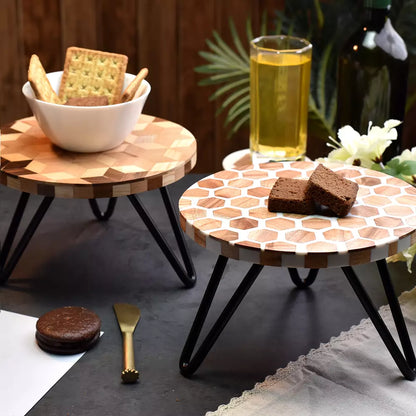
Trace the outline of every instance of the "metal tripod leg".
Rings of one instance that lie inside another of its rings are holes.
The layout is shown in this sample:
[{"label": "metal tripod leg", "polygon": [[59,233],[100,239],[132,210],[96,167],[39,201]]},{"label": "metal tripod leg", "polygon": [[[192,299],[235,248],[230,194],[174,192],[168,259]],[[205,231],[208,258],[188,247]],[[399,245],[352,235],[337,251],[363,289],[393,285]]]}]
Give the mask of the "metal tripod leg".
[{"label": "metal tripod leg", "polygon": [[173,207],[170,196],[166,187],[161,187],[160,191],[171,225],[186,269],[187,273],[184,277],[185,281],[183,281],[187,287],[193,287],[196,282],[196,272],[190,255],[189,250],[178,220],[178,217]]},{"label": "metal tripod leg", "polygon": [[256,279],[263,268],[263,265],[253,264],[248,272],[238,287],[213,326],[201,344],[195,355],[191,358],[214,297],[228,260],[229,259],[221,255],[218,258],[198,311],[182,352],[179,365],[182,375],[187,376],[191,376],[198,368],[214,344],[241,302]]},{"label": "metal tripod leg", "polygon": [[12,253],[9,258],[10,251],[21,221],[29,198],[29,194],[23,192],[20,197],[7,234],[5,240],[3,247],[0,253],[0,283],[5,283],[10,276],[30,241],[52,202],[54,198],[52,197],[44,197],[33,217],[23,234],[19,242]]},{"label": "metal tripod leg", "polygon": [[312,285],[314,282],[317,276],[318,275],[319,269],[310,269],[306,278],[302,279],[299,274],[298,270],[295,268],[288,268],[289,273],[292,281],[299,289],[304,289]]},{"label": "metal tripod leg", "polygon": [[96,218],[100,221],[106,221],[112,216],[117,201],[117,197],[110,197],[108,203],[107,208],[105,212],[102,212],[99,207],[96,199],[89,199],[89,203],[94,214]]},{"label": "metal tripod leg", "polygon": [[401,351],[384,322],[362,284],[353,270],[350,266],[344,267],[342,269],[358,298],[366,311],[396,364],[404,376],[408,380],[414,380],[416,376],[415,369],[415,358],[399,303],[395,294],[385,261],[384,259],[377,262],[379,271],[390,306],[391,310],[406,358]]},{"label": "metal tripod leg", "polygon": [[194,286],[196,282],[196,274],[181,231],[177,220],[175,219],[176,215],[173,210],[166,188],[161,189],[162,195],[164,202],[179,248],[185,267],[183,267],[150,216],[149,214],[136,195],[129,195],[128,198],[150,232],[171,265],[184,285],[189,288]]}]

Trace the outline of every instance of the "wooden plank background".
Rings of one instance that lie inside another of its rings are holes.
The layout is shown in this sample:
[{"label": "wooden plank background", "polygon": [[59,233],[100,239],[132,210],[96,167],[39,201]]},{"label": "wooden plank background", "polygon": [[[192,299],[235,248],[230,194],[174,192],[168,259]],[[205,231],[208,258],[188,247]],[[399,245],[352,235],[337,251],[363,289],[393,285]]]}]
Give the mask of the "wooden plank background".
[{"label": "wooden plank background", "polygon": [[213,30],[217,30],[225,39],[229,39],[228,18],[233,18],[241,35],[245,37],[246,18],[251,17],[257,35],[262,12],[266,9],[272,17],[275,10],[282,7],[285,0],[57,0],[0,0],[0,123],[4,124],[31,114],[21,92],[21,87],[27,79],[27,70],[29,59],[32,53],[38,54],[47,72],[62,70],[66,48],[71,45],[126,54],[129,58],[128,72],[135,73],[142,67],[147,66],[150,71],[148,79],[153,88],[144,109],[145,113],[155,115],[182,124],[194,134],[198,142],[198,160],[195,171],[208,173],[220,168],[222,158],[232,151],[248,147],[248,130],[241,133],[229,141],[222,126],[223,120],[215,117],[216,103],[208,100],[214,89],[197,85],[202,76],[194,71],[194,67],[206,63],[197,53],[201,50],[206,50],[205,40],[212,37]]},{"label": "wooden plank background", "polygon": [[[155,115],[182,124],[194,134],[198,143],[198,161],[194,171],[208,173],[220,169],[223,157],[233,151],[248,147],[248,127],[229,140],[223,125],[224,118],[215,116],[217,103],[208,100],[216,88],[198,86],[198,82],[204,76],[193,71],[195,67],[206,63],[197,53],[202,50],[207,50],[205,40],[212,37],[213,30],[217,30],[225,40],[230,41],[229,18],[233,18],[242,39],[246,39],[245,26],[247,18],[251,17],[255,36],[259,34],[261,15],[266,10],[272,22],[275,10],[283,8],[285,0],[60,0],[0,0],[0,125],[31,114],[20,89],[27,79],[27,70],[29,59],[32,53],[38,54],[47,72],[62,70],[66,48],[71,45],[126,54],[129,58],[128,72],[135,73],[145,65],[150,71],[148,79],[153,88],[144,109],[145,113]],[[308,155],[316,157],[327,151],[324,140],[308,141]],[[416,116],[407,123],[415,124]]]}]

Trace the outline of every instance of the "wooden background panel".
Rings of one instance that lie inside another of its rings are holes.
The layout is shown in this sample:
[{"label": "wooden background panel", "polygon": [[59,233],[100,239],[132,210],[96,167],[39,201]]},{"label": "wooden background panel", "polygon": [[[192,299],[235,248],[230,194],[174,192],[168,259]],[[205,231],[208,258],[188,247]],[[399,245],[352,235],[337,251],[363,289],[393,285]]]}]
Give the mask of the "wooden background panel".
[{"label": "wooden background panel", "polygon": [[142,67],[148,67],[150,71],[147,79],[153,88],[146,103],[145,111],[150,114],[154,114],[166,119],[179,122],[178,58],[177,19],[177,0],[139,0],[137,15],[138,29],[137,40],[138,58],[136,72]]},{"label": "wooden background panel", "polygon": [[34,2],[31,0],[22,0],[20,13],[22,17],[22,31],[23,53],[26,66],[32,53],[37,53],[47,71],[54,71],[61,67],[63,63],[63,55],[61,37],[61,24],[59,3],[55,0],[38,0]]},{"label": "wooden background panel", "polygon": [[128,59],[127,72],[134,73],[138,73],[138,44],[139,40],[138,33],[138,24],[136,24],[138,16],[138,8],[137,1],[127,0],[118,0],[115,7],[115,0],[101,0],[101,14],[97,18],[97,47],[101,50],[106,50],[127,55]]},{"label": "wooden background panel", "polygon": [[198,55],[198,51],[206,48],[205,39],[211,36],[215,23],[215,1],[179,1],[179,9],[178,14],[179,36],[178,40],[179,46],[178,52],[179,72],[178,83],[180,100],[179,105],[180,112],[179,117],[180,122],[194,133],[197,139],[198,147],[198,158],[197,167],[203,172],[208,172],[212,170],[216,160],[215,135],[215,103],[209,101],[209,97],[214,90],[210,88],[197,86],[199,75],[193,69],[202,63],[201,59]]},{"label": "wooden background panel", "polygon": [[[59,3],[61,7],[62,44],[64,52],[68,46],[75,46],[89,48],[97,48],[100,43],[98,37],[99,30],[97,26],[100,21],[100,16],[102,13],[102,1],[98,0],[61,0]],[[49,19],[44,23],[49,25]]]},{"label": "wooden background panel", "polygon": [[0,122],[4,124],[31,114],[20,89],[27,78],[27,66],[32,53],[38,54],[48,73],[63,69],[66,48],[71,45],[126,54],[129,58],[128,72],[136,73],[141,67],[147,66],[150,71],[148,79],[152,86],[152,91],[144,109],[146,113],[168,119],[186,126],[198,140],[198,162],[195,171],[208,173],[220,168],[223,157],[232,151],[247,147],[248,141],[248,129],[227,141],[222,118],[216,118],[215,113],[218,104],[208,99],[216,88],[197,86],[202,77],[193,70],[206,62],[197,54],[201,50],[206,50],[206,38],[212,38],[212,30],[217,30],[226,40],[230,39],[228,20],[233,19],[242,38],[245,39],[245,24],[248,17],[252,17],[253,27],[258,28],[262,10],[268,10],[272,16],[275,9],[283,6],[283,0],[187,0],[73,0],[0,0]]},{"label": "wooden background panel", "polygon": [[21,24],[17,2],[13,0],[1,0],[0,25],[0,121],[2,124],[13,120],[16,115],[22,114],[22,107],[24,108],[23,112],[27,112],[28,110],[21,92],[21,88],[26,78],[22,53],[23,51],[21,33],[22,33]]}]

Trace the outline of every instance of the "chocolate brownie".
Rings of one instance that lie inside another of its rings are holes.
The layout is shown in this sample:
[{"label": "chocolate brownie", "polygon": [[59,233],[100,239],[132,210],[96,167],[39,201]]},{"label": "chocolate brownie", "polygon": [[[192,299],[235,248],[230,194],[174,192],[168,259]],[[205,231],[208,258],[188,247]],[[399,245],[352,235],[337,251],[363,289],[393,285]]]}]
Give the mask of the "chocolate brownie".
[{"label": "chocolate brownie", "polygon": [[88,350],[95,345],[99,338],[101,322],[98,316],[94,312],[82,307],[68,306],[62,308],[56,309],[46,313],[39,318],[36,324],[36,339],[39,347],[48,352],[59,354],[74,354]]},{"label": "chocolate brownie", "polygon": [[73,97],[69,98],[65,104],[65,105],[78,106],[105,106],[109,104],[108,97],[104,96],[89,96],[85,97]]},{"label": "chocolate brownie", "polygon": [[315,213],[315,204],[313,200],[307,192],[308,184],[307,180],[279,177],[276,181],[271,190],[268,200],[268,210],[272,212],[285,212],[302,214],[306,215]]},{"label": "chocolate brownie", "polygon": [[358,184],[347,179],[321,164],[319,164],[310,177],[308,182],[309,186],[308,192],[315,201],[325,206],[326,206],[338,216],[342,217],[347,215],[355,201],[358,190]]}]

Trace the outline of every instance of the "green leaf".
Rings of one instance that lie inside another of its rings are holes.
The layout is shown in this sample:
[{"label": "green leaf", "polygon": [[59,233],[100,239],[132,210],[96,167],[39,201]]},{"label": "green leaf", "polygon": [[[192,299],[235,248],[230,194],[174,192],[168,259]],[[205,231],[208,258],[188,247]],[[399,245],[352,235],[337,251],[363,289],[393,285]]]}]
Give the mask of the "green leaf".
[{"label": "green leaf", "polygon": [[230,66],[245,69],[249,63],[245,63],[241,61],[241,60],[236,54],[232,55],[228,54],[219,46],[215,44],[211,41],[207,39],[207,44],[210,48],[213,51],[217,54],[217,58],[215,59],[219,59],[218,62],[228,63]]},{"label": "green leaf", "polygon": [[267,14],[265,10],[262,15],[261,23],[260,28],[260,32],[261,36],[263,36],[267,35]]},{"label": "green leaf", "polygon": [[308,121],[308,131],[311,136],[325,140],[330,136],[335,138],[335,133],[322,112],[317,108],[315,101],[312,95],[309,96]]},{"label": "green leaf", "polygon": [[243,47],[237,32],[236,27],[233,20],[231,18],[229,21],[230,30],[234,44],[235,45],[243,60],[248,61],[250,59],[246,49]]},{"label": "green leaf", "polygon": [[385,172],[388,172],[389,174],[393,174],[393,176],[401,175],[405,176],[409,176],[416,175],[416,161],[412,160],[405,160],[401,162],[399,161],[400,160],[395,158],[386,164],[386,167]]},{"label": "green leaf", "polygon": [[211,95],[210,100],[214,100],[216,99],[225,93],[230,91],[245,84],[249,83],[249,79],[244,78],[240,80],[232,82],[223,86],[217,90]]},{"label": "green leaf", "polygon": [[223,64],[228,66],[229,67],[233,67],[233,63],[228,59],[227,59],[222,56],[217,55],[211,52],[201,51],[200,50],[199,55],[208,61],[213,63],[214,64]]},{"label": "green leaf", "polygon": [[238,120],[230,130],[227,136],[229,138],[234,134],[243,126],[250,121],[250,114],[246,114],[246,115]]},{"label": "green leaf", "polygon": [[242,115],[245,117],[246,116],[250,117],[250,111],[249,113],[250,108],[250,104],[249,102],[242,105],[235,109],[233,113],[229,112],[227,116],[225,121],[225,125],[227,125],[233,120],[239,116]]},{"label": "green leaf", "polygon": [[222,102],[216,112],[216,116],[217,116],[229,105],[235,100],[241,96],[244,96],[249,95],[250,91],[250,87],[248,86],[249,87],[244,87],[236,91],[228,96],[226,100],[224,100],[223,104]]},{"label": "green leaf", "polygon": [[321,30],[323,28],[324,24],[324,17],[320,3],[320,1],[318,0],[314,0],[314,4],[317,20],[317,25],[319,30]]},{"label": "green leaf", "polygon": [[199,85],[203,86],[204,85],[210,85],[222,83],[227,82],[225,81],[229,82],[235,79],[246,79],[246,77],[244,73],[242,75],[241,71],[234,71],[232,72],[222,73],[214,75],[212,75],[208,78],[206,78],[200,81]]},{"label": "green leaf", "polygon": [[329,107],[329,109],[327,111],[327,122],[329,126],[334,126],[335,124],[336,115],[337,103],[337,94],[335,90],[330,100]]},{"label": "green leaf", "polygon": [[250,102],[250,97],[248,96],[244,96],[239,100],[232,106],[230,108],[228,112],[229,117],[230,116],[234,115],[234,113],[238,112],[241,107],[244,107],[248,105],[248,109],[249,108]]},{"label": "green leaf", "polygon": [[245,96],[249,96],[250,90],[250,86],[248,86],[238,90],[229,96],[222,104],[225,108],[227,106],[233,101],[242,95]]},{"label": "green leaf", "polygon": [[319,107],[322,114],[326,114],[327,109],[326,106],[326,85],[327,71],[329,59],[332,51],[332,43],[329,43],[326,47],[324,51],[323,55],[319,63],[319,67],[317,87],[317,95]]},{"label": "green leaf", "polygon": [[276,22],[275,34],[278,35],[282,33],[283,27],[283,23],[282,19],[278,16]]},{"label": "green leaf", "polygon": [[248,65],[248,60],[244,60],[229,47],[223,40],[218,33],[218,32],[214,31],[213,34],[214,37],[217,42],[218,46],[224,53],[227,56],[232,60],[238,64],[238,63],[244,67],[244,66]]},{"label": "green leaf", "polygon": [[205,65],[202,65],[194,68],[194,71],[198,73],[213,74],[221,73],[231,71],[229,70],[233,69],[226,65],[222,64],[209,64]]},{"label": "green leaf", "polygon": [[254,36],[253,36],[251,20],[249,17],[246,22],[246,33],[248,42],[252,42],[250,41],[253,40]]}]

